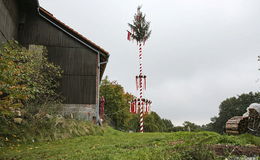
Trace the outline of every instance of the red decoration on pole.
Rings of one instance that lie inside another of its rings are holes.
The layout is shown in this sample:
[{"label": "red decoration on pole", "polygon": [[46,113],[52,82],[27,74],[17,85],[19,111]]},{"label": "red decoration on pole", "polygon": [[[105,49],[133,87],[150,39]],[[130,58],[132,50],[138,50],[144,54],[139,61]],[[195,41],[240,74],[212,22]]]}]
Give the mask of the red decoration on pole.
[{"label": "red decoration on pole", "polygon": [[147,102],[146,104],[146,113],[150,112],[149,111],[149,106]]},{"label": "red decoration on pole", "polygon": [[139,87],[139,80],[137,75],[136,77],[136,88],[138,91]]},{"label": "red decoration on pole", "polygon": [[128,32],[127,36],[127,40],[129,40],[130,42],[131,38],[131,32],[127,31]]},{"label": "red decoration on pole", "polygon": [[144,88],[146,91],[146,76],[144,76]]},{"label": "red decoration on pole", "polygon": [[140,6],[137,8],[137,12],[134,17],[134,21],[133,24],[127,24],[131,27],[131,32],[127,31],[128,32],[127,39],[129,40],[131,39],[136,41],[139,46],[139,74],[136,78],[136,89],[139,90],[139,98],[132,100],[130,104],[130,112],[136,114],[140,114],[140,122],[139,120],[140,126],[140,132],[143,133],[144,129],[144,114],[149,114],[150,110],[151,101],[147,99],[143,98],[143,89],[146,89],[146,77],[143,73],[142,59],[143,59],[142,51],[142,47],[150,36],[151,32],[152,31],[149,31],[150,22],[146,22],[145,17],[141,11],[140,12],[141,7]]},{"label": "red decoration on pole", "polygon": [[133,101],[131,104],[131,112],[134,113],[136,112],[135,103]]},{"label": "red decoration on pole", "polygon": [[99,114],[102,119],[104,120],[105,116],[104,118],[104,112],[105,100],[104,96],[102,96],[100,102]]}]

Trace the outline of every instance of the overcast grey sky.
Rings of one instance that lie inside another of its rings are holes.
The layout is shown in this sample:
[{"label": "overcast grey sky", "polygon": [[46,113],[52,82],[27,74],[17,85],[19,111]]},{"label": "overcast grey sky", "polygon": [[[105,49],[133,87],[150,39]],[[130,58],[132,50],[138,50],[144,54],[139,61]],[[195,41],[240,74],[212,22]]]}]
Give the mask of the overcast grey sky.
[{"label": "overcast grey sky", "polygon": [[136,44],[126,40],[127,35],[126,32],[128,22],[132,22],[133,16],[138,5],[143,5],[142,11],[147,15],[147,20],[151,22],[152,35],[144,48],[144,72],[148,77],[148,87],[145,96],[153,101],[152,111],[155,111],[162,117],[172,120],[174,125],[180,125],[186,120],[194,122],[198,124],[204,124],[210,122],[210,118],[218,114],[218,108],[220,103],[226,98],[251,91],[259,91],[260,84],[257,57],[260,53],[260,0],[159,0],[97,0],[93,1],[79,0],[40,0],[40,5],[52,13],[59,19],[86,37],[102,47],[111,54],[105,75],[108,75],[110,80],[117,80],[127,91],[137,95],[135,88],[135,77],[138,73],[138,52]]}]

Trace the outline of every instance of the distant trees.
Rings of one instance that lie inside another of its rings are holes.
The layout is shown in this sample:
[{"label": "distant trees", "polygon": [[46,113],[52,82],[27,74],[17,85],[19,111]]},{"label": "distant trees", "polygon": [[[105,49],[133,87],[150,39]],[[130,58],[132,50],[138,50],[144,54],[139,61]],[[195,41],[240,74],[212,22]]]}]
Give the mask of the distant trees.
[{"label": "distant trees", "polygon": [[169,132],[173,131],[173,127],[174,127],[171,121],[166,119],[162,119],[156,112],[151,112],[151,113],[145,116],[144,121],[145,123],[144,127],[144,131],[149,132]]},{"label": "distant trees", "polygon": [[[107,120],[114,128],[121,130],[127,130],[138,131],[139,129],[139,115],[137,114],[131,114],[129,111],[129,102],[133,99],[133,95],[125,92],[123,87],[115,81],[109,81],[107,76],[102,82],[100,88],[100,95],[105,97],[105,116]],[[149,114],[145,115],[144,120],[144,131],[147,132],[169,132],[173,130],[173,125],[170,120],[165,119],[161,119],[161,118],[156,112],[152,112]]]},{"label": "distant trees", "polygon": [[256,93],[250,92],[247,94],[242,94],[235,97],[228,98],[222,102],[221,103],[219,107],[219,112],[218,116],[211,118],[211,123],[207,124],[206,128],[209,130],[215,131],[219,133],[223,133],[225,128],[225,124],[227,120],[234,116],[241,116],[246,112],[246,108],[252,103],[260,103],[260,93]]},{"label": "distant trees", "polygon": [[203,124],[202,126],[201,126],[189,121],[185,121],[182,125],[183,126],[175,126],[173,129],[173,131],[189,131],[194,132],[206,130]]},{"label": "distant trees", "polygon": [[[240,116],[246,112],[246,108],[252,103],[260,103],[260,93],[253,93],[251,92],[247,94],[242,94],[235,97],[228,98],[222,102],[219,107],[219,115],[211,118],[211,123],[201,126],[189,121],[185,121],[182,126],[174,126],[171,121],[167,119],[163,119],[155,112],[145,115],[144,120],[144,130],[147,132],[160,132],[183,131],[199,131],[203,130],[214,131],[220,133],[224,133],[225,124],[227,120],[234,116]],[[129,102],[135,97],[129,93],[125,93],[123,87],[115,81],[109,81],[107,76],[102,82],[100,89],[101,96],[104,96],[106,100],[105,109],[105,113],[107,118],[110,122],[116,129],[138,131],[139,125],[139,115],[131,114],[129,111]]]},{"label": "distant trees", "polygon": [[[152,111],[150,114],[146,114],[144,117],[144,131],[147,132],[172,132],[174,127],[174,126],[170,120],[161,118],[157,113]],[[128,123],[129,127],[129,130],[136,131],[140,130],[139,129],[139,115],[137,114],[138,115],[131,114],[131,119]]]},{"label": "distant trees", "polygon": [[174,126],[171,121],[172,120],[165,119],[161,119],[164,125],[164,127],[163,131],[167,132],[171,132],[174,131]]},{"label": "distant trees", "polygon": [[197,125],[194,123],[187,121],[186,120],[183,124],[184,129],[188,131],[199,131],[203,130],[201,126]]}]

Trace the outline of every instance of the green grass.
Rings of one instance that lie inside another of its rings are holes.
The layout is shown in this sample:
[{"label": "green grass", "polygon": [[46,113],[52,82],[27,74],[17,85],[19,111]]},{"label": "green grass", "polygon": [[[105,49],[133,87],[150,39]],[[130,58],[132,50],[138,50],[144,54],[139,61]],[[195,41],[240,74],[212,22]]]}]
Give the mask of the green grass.
[{"label": "green grass", "polygon": [[37,159],[47,159],[56,160],[65,159],[108,160],[158,160],[171,159],[175,160],[195,159],[202,160],[219,159],[210,151],[205,146],[212,144],[217,144],[248,145],[260,145],[260,138],[249,135],[233,136],[221,135],[211,132],[186,132],[164,133],[126,133],[114,130],[111,128],[107,127],[103,135],[89,136],[84,136],[48,142],[38,142],[31,144],[24,144],[0,148],[0,159],[26,159],[30,160]]},{"label": "green grass", "polygon": [[21,144],[26,143],[26,144],[34,142],[55,141],[55,140],[64,139],[82,136],[93,135],[103,135],[104,132],[102,128],[89,122],[76,120],[72,119],[68,119],[61,117],[54,116],[50,119],[43,118],[39,119],[35,119],[23,120],[22,124],[17,124],[12,121],[8,119],[6,120],[0,117],[0,147],[2,147],[14,144]]}]

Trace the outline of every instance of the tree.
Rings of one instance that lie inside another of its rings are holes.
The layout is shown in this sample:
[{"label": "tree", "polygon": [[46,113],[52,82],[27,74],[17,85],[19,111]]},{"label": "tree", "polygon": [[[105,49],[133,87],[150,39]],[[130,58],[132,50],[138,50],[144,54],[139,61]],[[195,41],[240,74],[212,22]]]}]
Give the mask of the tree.
[{"label": "tree", "polygon": [[174,129],[174,127],[171,121],[167,119],[162,119],[156,112],[152,112],[149,114],[145,115],[144,119],[146,123],[146,125],[144,127],[145,132],[172,132]]},{"label": "tree", "polygon": [[29,103],[44,103],[49,100],[55,100],[59,95],[55,92],[58,85],[58,80],[61,76],[61,71],[60,67],[56,66],[48,61],[46,57],[47,51],[45,47],[41,46],[37,46],[31,45],[29,49],[23,47],[14,41],[10,41],[3,45],[0,49],[0,115],[9,115],[13,113],[15,109],[19,108]]},{"label": "tree", "polygon": [[155,112],[151,112],[150,114],[146,115],[145,114],[144,120],[146,123],[144,127],[144,131],[147,132],[158,132],[163,131],[163,130],[165,127],[159,115]]},{"label": "tree", "polygon": [[232,118],[234,116],[241,116],[246,112],[246,108],[252,103],[259,103],[260,101],[260,93],[256,93],[250,92],[247,94],[242,94],[235,97],[228,98],[222,102],[221,103],[219,107],[219,112],[218,117],[214,117],[210,120],[212,121],[211,127],[213,130],[214,131],[221,133],[223,133],[225,128],[225,123],[226,123],[228,119]]},{"label": "tree", "polygon": [[137,43],[145,43],[146,40],[150,37],[151,33],[150,29],[149,31],[150,23],[151,22],[147,22],[145,18],[146,17],[141,11],[141,6],[138,6],[137,11],[137,12],[134,17],[133,24],[128,23],[129,26],[132,32],[127,32],[131,35],[128,35],[132,38],[130,39],[137,41]]},{"label": "tree", "polygon": [[117,81],[110,82],[107,77],[101,82],[100,91],[100,95],[105,97],[105,113],[106,119],[110,120],[111,125],[115,127],[116,129],[125,130],[128,128],[127,123],[130,118],[129,107],[129,102],[133,97],[130,93],[125,93],[123,87],[116,82]]},{"label": "tree", "polygon": [[166,119],[162,119],[162,123],[163,122],[165,127],[164,131],[166,132],[170,132],[174,131],[174,126],[171,121],[171,120]]},{"label": "tree", "polygon": [[185,121],[183,124],[185,130],[188,131],[201,131],[202,130],[200,126],[195,124],[196,123],[188,122],[190,121]]},{"label": "tree", "polygon": [[[138,114],[131,114],[129,111],[129,103],[134,97],[132,94],[125,92],[123,87],[115,81],[109,81],[107,76],[102,82],[100,88],[100,95],[105,97],[105,116],[106,118],[109,122],[115,129],[124,130],[126,131],[129,130],[137,132],[139,127],[139,118]],[[156,112],[152,112],[149,114],[144,115],[144,119],[146,123],[145,128],[144,128],[146,132],[168,132],[173,131],[173,125],[170,120],[165,119],[161,119],[161,118]]]}]

